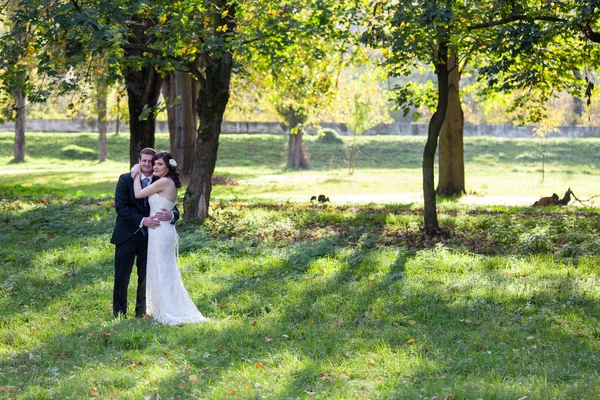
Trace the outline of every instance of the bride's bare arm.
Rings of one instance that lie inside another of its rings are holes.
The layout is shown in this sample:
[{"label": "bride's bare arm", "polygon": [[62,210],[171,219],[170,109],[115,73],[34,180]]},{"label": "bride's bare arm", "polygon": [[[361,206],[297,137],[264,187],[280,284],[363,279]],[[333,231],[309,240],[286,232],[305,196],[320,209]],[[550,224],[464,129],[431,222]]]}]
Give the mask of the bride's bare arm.
[{"label": "bride's bare arm", "polygon": [[166,183],[162,178],[149,185],[146,188],[142,189],[141,184],[141,174],[137,174],[139,175],[134,179],[134,191],[136,199],[144,198],[156,193],[160,192],[165,189]]}]

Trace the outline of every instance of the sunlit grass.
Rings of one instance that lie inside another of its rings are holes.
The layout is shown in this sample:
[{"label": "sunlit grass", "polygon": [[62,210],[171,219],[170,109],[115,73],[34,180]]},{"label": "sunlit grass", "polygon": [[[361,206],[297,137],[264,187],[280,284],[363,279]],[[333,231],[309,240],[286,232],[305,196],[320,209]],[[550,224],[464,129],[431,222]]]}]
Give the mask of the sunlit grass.
[{"label": "sunlit grass", "polygon": [[[343,145],[322,144],[316,137],[306,136],[306,142],[312,167],[309,171],[284,171],[286,138],[281,135],[221,135],[216,175],[231,177],[237,185],[215,185],[213,193],[214,200],[244,200],[259,199],[277,201],[308,201],[312,195],[326,194],[333,203],[403,203],[422,202],[422,176],[421,167],[424,138],[411,136],[389,136],[359,137],[360,154],[355,175],[349,175]],[[543,183],[539,139],[514,139],[467,137],[465,141],[466,191],[474,196],[459,199],[459,203],[474,204],[511,204],[526,205],[543,196],[548,196],[555,192],[561,196],[570,187],[579,199],[587,199],[598,194],[596,179],[600,173],[600,139],[548,139]],[[128,170],[128,142],[126,136],[109,136],[109,161],[102,163],[93,160],[64,158],[62,151],[71,144],[95,151],[97,146],[95,133],[28,133],[28,155],[25,163],[11,163],[12,134],[0,131],[0,162],[3,172],[0,178],[0,185],[19,185],[64,190],[69,193],[104,194],[112,195],[118,175]],[[168,147],[168,135],[157,134],[156,149]]]},{"label": "sunlit grass", "polygon": [[[225,156],[216,173],[234,178],[238,185],[215,185],[210,219],[201,224],[184,218],[178,225],[182,277],[194,301],[211,322],[171,328],[146,320],[111,318],[113,246],[108,243],[115,219],[112,197],[117,176],[128,169],[126,140],[111,137],[113,159],[107,163],[60,158],[60,150],[73,140],[78,146],[96,148],[94,135],[31,134],[30,154],[24,164],[11,164],[9,148],[0,150],[0,263],[0,398],[30,399],[47,398],[195,398],[350,399],[428,398],[539,399],[559,398],[594,399],[600,397],[600,274],[600,219],[594,206],[540,209],[512,206],[570,187],[581,199],[596,193],[598,140],[556,141],[542,186],[537,164],[527,160],[535,149],[527,140],[467,139],[467,183],[472,195],[438,203],[440,222],[446,234],[435,238],[422,235],[420,160],[423,138],[361,138],[364,165],[351,177],[340,160],[335,168],[330,154],[343,154],[343,149],[328,150],[309,137],[307,141],[314,168],[300,173],[282,170],[284,137],[223,135],[220,151]],[[331,197],[332,205],[309,205],[309,197],[323,193]],[[403,154],[403,158],[381,161],[389,152]],[[166,145],[166,135],[160,135],[158,149]],[[0,135],[3,147],[10,137]]]}]

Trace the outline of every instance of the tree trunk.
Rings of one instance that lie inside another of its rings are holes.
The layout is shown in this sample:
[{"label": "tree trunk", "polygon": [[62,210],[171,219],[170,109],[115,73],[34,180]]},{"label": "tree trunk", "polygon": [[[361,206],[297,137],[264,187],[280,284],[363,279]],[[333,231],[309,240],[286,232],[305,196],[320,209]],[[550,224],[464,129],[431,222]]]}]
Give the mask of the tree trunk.
[{"label": "tree trunk", "polygon": [[144,148],[148,147],[153,148],[155,141],[155,123],[156,117],[154,111],[148,112],[143,120],[139,120],[146,107],[153,109],[157,104],[163,79],[157,72],[153,66],[147,66],[140,69],[127,68],[123,73],[127,87],[130,122],[130,163],[132,166],[138,162],[139,152]]},{"label": "tree trunk", "polygon": [[25,99],[23,93],[21,89],[14,90],[14,95],[16,102],[16,113],[15,128],[14,151],[14,162],[23,162],[25,159]]},{"label": "tree trunk", "polygon": [[[149,147],[153,148],[155,141],[155,110],[160,94],[163,79],[154,66],[150,64],[142,67],[129,67],[122,70],[127,90],[130,122],[130,164],[134,166],[138,161],[139,152],[144,148]],[[132,29],[132,35],[127,39],[131,43],[136,45],[152,43],[153,38],[147,35],[147,30],[156,25],[154,21],[135,16],[131,18],[135,24]],[[144,51],[136,48],[125,48],[126,58],[140,57]],[[145,108],[149,108],[150,112],[144,112]],[[145,118],[139,120],[143,113]]]},{"label": "tree trunk", "polygon": [[205,54],[208,60],[205,77],[199,77],[199,91],[196,105],[196,109],[200,123],[195,144],[195,156],[193,160],[193,171],[184,198],[184,211],[186,216],[207,219],[212,188],[212,177],[216,164],[220,133],[223,117],[230,95],[229,91],[233,61],[232,54],[228,52],[220,53],[220,58],[210,59],[210,55]]},{"label": "tree trunk", "polygon": [[[573,95],[573,112],[568,121],[567,122],[570,126],[575,126],[581,123],[582,118],[584,109],[584,102],[582,98]],[[574,75],[577,79],[581,79],[581,74],[578,68],[574,68],[573,71]]]},{"label": "tree trunk", "polygon": [[104,162],[107,158],[107,85],[104,79],[100,78],[97,82],[97,98],[98,120],[98,125],[99,137],[98,141],[99,151],[99,162]]},{"label": "tree trunk", "polygon": [[178,163],[180,170],[183,175],[190,176],[192,172],[194,156],[194,152],[196,133],[198,122],[198,116],[195,110],[195,107],[198,95],[198,83],[190,74],[179,71],[175,71],[166,77],[163,84],[163,95],[168,104],[167,111],[169,131],[170,133],[170,151]]},{"label": "tree trunk", "polygon": [[439,226],[437,218],[436,201],[436,194],[434,186],[434,161],[439,134],[444,121],[448,103],[448,93],[447,42],[440,42],[438,45],[438,62],[436,65],[436,73],[438,80],[438,97],[436,109],[431,118],[428,129],[428,136],[423,155],[423,165],[422,163],[423,177],[424,211],[424,224],[425,232],[430,235],[436,235],[439,231]]},{"label": "tree trunk", "polygon": [[444,122],[440,132],[439,143],[439,175],[438,186],[436,191],[438,195],[446,197],[465,194],[464,144],[463,146],[464,118],[459,92],[460,72],[457,63],[457,51],[455,46],[448,48],[451,52],[448,58],[448,104]]},{"label": "tree trunk", "polygon": [[306,119],[301,115],[291,106],[288,110],[287,115],[285,115],[286,121],[289,127],[288,152],[288,157],[286,169],[291,170],[301,170],[309,168],[308,158],[306,154],[306,148],[303,141],[303,135],[304,129],[303,125]]}]

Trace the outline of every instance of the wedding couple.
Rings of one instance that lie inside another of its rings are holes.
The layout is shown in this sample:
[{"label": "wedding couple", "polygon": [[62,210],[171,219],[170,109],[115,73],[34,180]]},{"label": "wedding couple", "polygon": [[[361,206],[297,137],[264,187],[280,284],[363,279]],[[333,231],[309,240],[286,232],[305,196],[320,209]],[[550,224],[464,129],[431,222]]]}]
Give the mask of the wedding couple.
[{"label": "wedding couple", "polygon": [[111,240],[116,246],[115,253],[115,270],[113,300],[113,313],[115,317],[127,314],[127,290],[135,259],[138,278],[137,296],[135,310],[136,317],[144,317],[147,313],[160,323],[170,325],[208,321],[199,311],[189,296],[183,284],[177,262],[178,237],[173,223],[180,218],[176,205],[177,191],[181,185],[177,163],[169,152],[158,152],[148,147],[140,152],[137,164],[127,173],[120,176],[116,187],[115,204],[117,215],[116,225]]}]

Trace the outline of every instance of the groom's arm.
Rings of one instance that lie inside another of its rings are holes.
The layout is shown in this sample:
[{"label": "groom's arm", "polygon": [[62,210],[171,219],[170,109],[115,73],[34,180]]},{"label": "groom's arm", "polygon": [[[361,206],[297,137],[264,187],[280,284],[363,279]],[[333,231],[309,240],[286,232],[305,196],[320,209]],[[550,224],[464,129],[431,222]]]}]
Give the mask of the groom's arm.
[{"label": "groom's arm", "polygon": [[124,174],[119,177],[115,192],[115,209],[120,218],[124,219],[127,223],[135,226],[139,226],[144,217],[144,215],[140,213],[137,208],[130,203],[130,194],[129,181],[130,177],[129,174]]},{"label": "groom's arm", "polygon": [[180,217],[180,213],[176,205],[175,205],[172,211],[173,217],[172,216],[171,223],[174,224]]}]

